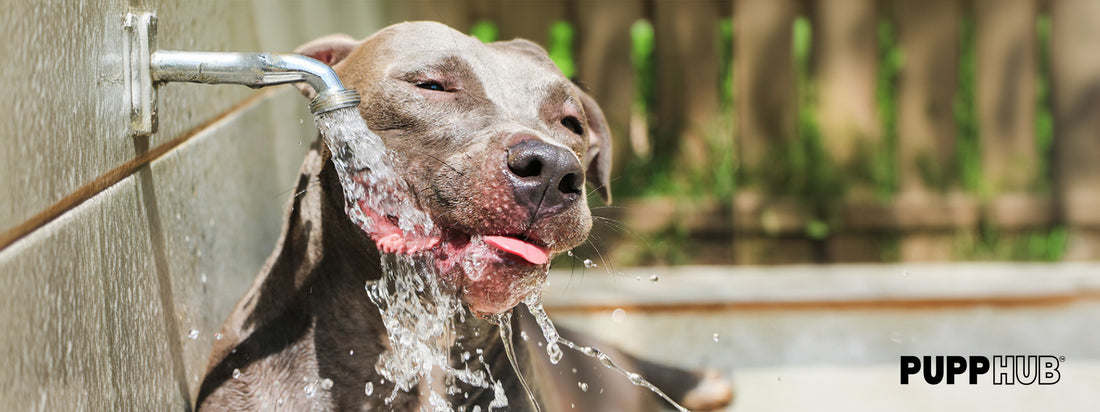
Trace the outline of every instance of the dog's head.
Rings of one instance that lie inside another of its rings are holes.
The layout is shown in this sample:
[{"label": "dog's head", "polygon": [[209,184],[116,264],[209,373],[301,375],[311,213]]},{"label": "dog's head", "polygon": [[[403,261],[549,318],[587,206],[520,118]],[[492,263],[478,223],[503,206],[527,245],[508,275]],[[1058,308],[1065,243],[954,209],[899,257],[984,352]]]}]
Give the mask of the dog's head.
[{"label": "dog's head", "polygon": [[[444,234],[436,252],[444,279],[461,292],[465,301],[477,313],[498,313],[510,309],[542,283],[550,257],[581,244],[587,237],[593,221],[587,206],[585,182],[590,182],[605,201],[609,199],[610,136],[601,110],[591,98],[563,76],[542,48],[525,40],[485,43],[438,23],[418,22],[393,25],[360,42],[342,35],[323,37],[297,50],[333,66],[345,86],[361,93],[360,114],[396,156],[397,169],[407,182],[418,205],[429,213]],[[476,253],[484,267],[465,264]]]}]

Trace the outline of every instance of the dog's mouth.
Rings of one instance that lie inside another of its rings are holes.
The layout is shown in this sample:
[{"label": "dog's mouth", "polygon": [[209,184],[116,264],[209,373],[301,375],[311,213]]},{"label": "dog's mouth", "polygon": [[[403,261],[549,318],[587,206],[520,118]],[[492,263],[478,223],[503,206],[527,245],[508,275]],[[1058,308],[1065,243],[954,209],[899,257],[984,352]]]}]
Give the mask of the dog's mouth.
[{"label": "dog's mouth", "polygon": [[473,235],[446,230],[441,243],[434,249],[437,267],[444,281],[457,290],[471,311],[478,315],[496,314],[508,311],[530,294],[536,292],[544,282],[550,258],[550,252],[536,240],[519,235]]}]

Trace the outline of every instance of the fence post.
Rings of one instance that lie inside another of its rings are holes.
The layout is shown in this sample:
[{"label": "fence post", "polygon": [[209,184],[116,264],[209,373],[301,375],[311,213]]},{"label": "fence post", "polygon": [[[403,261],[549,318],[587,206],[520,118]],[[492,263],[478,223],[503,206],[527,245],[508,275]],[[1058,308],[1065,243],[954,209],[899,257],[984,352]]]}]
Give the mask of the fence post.
[{"label": "fence post", "polygon": [[578,71],[577,79],[599,103],[609,123],[613,140],[613,178],[618,178],[624,165],[631,160],[630,124],[635,88],[635,75],[631,57],[632,46],[631,30],[632,24],[645,16],[644,3],[640,1],[596,1],[582,3],[583,9],[576,12],[577,34],[576,62]]},{"label": "fence post", "polygon": [[1096,22],[1096,16],[1100,15],[1100,1],[1051,1],[1051,65],[1055,115],[1053,169],[1055,180],[1055,196],[1061,218],[1068,227],[1069,237],[1065,260],[1100,260],[1100,172],[1100,26]]}]

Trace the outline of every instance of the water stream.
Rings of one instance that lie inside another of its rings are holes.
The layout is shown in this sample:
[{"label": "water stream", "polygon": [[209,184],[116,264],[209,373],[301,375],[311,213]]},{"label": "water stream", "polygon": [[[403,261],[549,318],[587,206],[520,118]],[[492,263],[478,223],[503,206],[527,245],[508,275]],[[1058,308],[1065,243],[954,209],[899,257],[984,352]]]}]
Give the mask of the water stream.
[{"label": "water stream", "polygon": [[547,341],[547,349],[551,362],[556,364],[562,356],[558,344],[564,345],[580,353],[598,360],[606,367],[623,375],[633,384],[650,390],[659,396],[680,412],[689,412],[689,410],[675,402],[661,390],[638,374],[628,371],[614,363],[612,359],[597,348],[579,345],[558,335],[556,329],[542,307],[541,298],[538,293],[534,293],[526,298],[525,303],[542,330]]},{"label": "water stream", "polygon": [[[428,404],[421,407],[421,411],[452,411],[456,409],[442,396],[461,393],[457,382],[492,391],[493,395],[486,410],[503,410],[508,404],[501,382],[493,378],[488,365],[479,357],[482,369],[471,369],[468,354],[463,354],[461,368],[452,367],[450,352],[456,344],[455,320],[464,321],[465,310],[459,298],[443,284],[431,255],[416,253],[401,254],[383,253],[381,260],[383,271],[381,279],[365,284],[367,295],[378,308],[388,335],[389,350],[381,354],[374,369],[395,386],[385,400],[388,405],[402,392],[416,392],[419,385],[427,386]],[[387,237],[410,246],[411,253],[431,247],[438,233],[429,215],[418,208],[407,194],[408,188],[403,178],[395,172],[392,158],[379,137],[368,129],[357,108],[352,107],[319,114],[315,121],[328,147],[345,195],[347,216],[376,241]],[[607,367],[620,373],[636,385],[648,388],[681,411],[688,411],[639,375],[622,369],[598,349],[578,345],[559,336],[541,304],[540,293],[535,291],[525,301],[547,340],[547,353],[552,364],[557,364],[563,356],[560,344],[598,360]],[[517,363],[512,342],[511,313],[504,313],[487,319],[499,327],[500,336],[510,363],[536,410],[541,410]],[[375,390],[375,382],[365,382],[364,391],[370,396]],[[480,406],[474,406],[470,411],[481,411]],[[475,264],[466,270],[478,269]]]}]

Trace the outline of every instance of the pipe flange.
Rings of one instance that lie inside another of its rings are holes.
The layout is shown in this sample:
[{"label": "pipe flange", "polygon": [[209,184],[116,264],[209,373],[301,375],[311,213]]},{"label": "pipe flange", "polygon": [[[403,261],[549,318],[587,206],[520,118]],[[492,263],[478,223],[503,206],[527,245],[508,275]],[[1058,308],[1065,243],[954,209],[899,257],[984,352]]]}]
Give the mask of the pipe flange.
[{"label": "pipe flange", "polygon": [[360,100],[360,95],[356,90],[346,89],[341,90],[329,91],[322,92],[318,95],[310,102],[309,107],[312,114],[316,115],[342,108],[359,106]]}]

